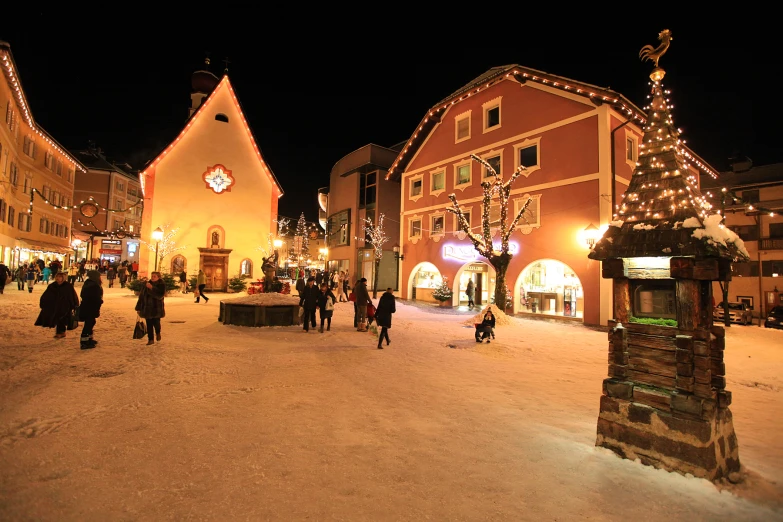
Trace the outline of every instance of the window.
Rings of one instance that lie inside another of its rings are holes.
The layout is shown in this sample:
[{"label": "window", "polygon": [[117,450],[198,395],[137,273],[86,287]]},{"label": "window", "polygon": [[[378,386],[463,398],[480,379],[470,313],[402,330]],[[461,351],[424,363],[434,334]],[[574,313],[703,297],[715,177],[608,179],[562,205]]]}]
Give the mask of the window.
[{"label": "window", "polygon": [[45,165],[49,170],[53,170],[54,163],[54,159],[53,155],[49,152],[48,151],[45,155]]},{"label": "window", "polygon": [[73,183],[74,177],[75,169],[68,169],[67,176],[67,180],[69,183]]},{"label": "window", "polygon": [[48,200],[50,198],[51,190],[49,186],[48,185],[44,185],[42,194],[44,198]]},{"label": "window", "polygon": [[445,170],[439,170],[431,173],[431,184],[430,193],[436,195],[445,190]]},{"label": "window", "polygon": [[530,196],[532,199],[525,212],[518,222],[517,227],[533,227],[538,228],[541,226],[540,219],[540,201],[541,195],[534,195],[524,194],[526,195],[514,199],[514,213],[513,217],[515,217]]},{"label": "window", "polygon": [[125,187],[123,182],[117,181],[115,185],[117,191],[124,191]]},{"label": "window", "polygon": [[15,162],[11,162],[10,164],[9,173],[9,181],[11,185],[15,187],[17,185],[18,181],[18,171],[17,166]]},{"label": "window", "polygon": [[8,208],[8,219],[7,221],[8,225],[13,226],[14,221],[15,223],[15,218],[16,216],[14,207],[10,206]]},{"label": "window", "polygon": [[57,192],[55,190],[52,194],[52,201],[53,205],[59,205],[60,203],[60,194]]},{"label": "window", "polygon": [[414,237],[421,237],[422,233],[421,227],[421,223],[422,223],[420,218],[416,218],[409,221],[409,237],[413,238]]},{"label": "window", "polygon": [[61,177],[62,175],[62,169],[63,165],[62,161],[58,160],[54,160],[54,166],[53,170],[57,175]]},{"label": "window", "polygon": [[418,177],[410,180],[410,198],[420,197],[422,193],[422,178]]},{"label": "window", "polygon": [[[498,156],[493,156],[485,159],[492,167],[496,174],[500,175],[501,171],[501,159],[500,155],[496,155]],[[484,167],[484,177],[486,178],[491,176],[490,170]]]},{"label": "window", "polygon": [[635,142],[632,138],[628,137],[626,141],[626,159],[630,161],[636,161],[636,146]]},{"label": "window", "polygon": [[375,206],[377,193],[377,184],[378,172],[374,170],[373,172],[360,174],[360,179],[359,208],[371,207]]},{"label": "window", "polygon": [[538,165],[538,148],[535,144],[534,146],[527,147],[520,149],[519,154],[519,162],[521,166],[530,167]]},{"label": "window", "polygon": [[[253,264],[252,260],[246,258],[241,261],[240,266],[240,277],[252,277],[253,269]],[[174,272],[177,273],[179,272]]]},{"label": "window", "polygon": [[123,201],[119,199],[116,200],[116,205],[115,209],[118,210],[124,210],[124,208]]},{"label": "window", "polygon": [[430,236],[440,236],[444,235],[444,216],[441,212],[441,214],[436,214],[431,216]]},{"label": "window", "polygon": [[664,318],[676,319],[675,300],[675,284],[674,280],[650,280],[652,281],[634,282],[631,283],[633,316],[637,317]]},{"label": "window", "polygon": [[229,120],[228,116],[222,113],[219,113],[215,115],[215,120],[218,121],[227,123],[230,121]]},{"label": "window", "polygon": [[327,242],[329,248],[350,244],[350,209],[345,210],[332,215],[327,222]]},{"label": "window", "polygon": [[[370,209],[365,212],[365,219],[364,224],[369,226],[369,223],[372,223],[372,226],[376,226],[377,224],[374,210]],[[372,238],[370,234],[369,230],[365,230],[364,241],[368,243],[372,243]]]},{"label": "window", "polygon": [[501,127],[501,97],[498,97],[483,104],[484,124],[484,132],[495,130]]},{"label": "window", "polygon": [[455,116],[455,142],[457,143],[469,139],[471,134],[470,123],[470,119],[471,111],[468,111]]},{"label": "window", "polygon": [[[462,214],[464,217],[467,223],[469,229],[471,226],[471,211],[467,211],[463,210]],[[461,231],[463,229],[461,229],[458,217],[455,213],[454,215],[454,228],[455,232]]]},{"label": "window", "polygon": [[7,207],[7,203],[2,199],[0,199],[0,222],[6,222]]},{"label": "window", "polygon": [[489,221],[490,227],[495,228],[500,226],[501,219],[500,204],[492,204],[490,207],[489,217]]},{"label": "window", "polygon": [[464,187],[471,184],[471,165],[470,161],[465,163],[455,165],[455,179],[454,183],[455,187]]},{"label": "window", "polygon": [[33,138],[29,136],[24,136],[23,151],[28,157],[35,158],[36,153],[36,149],[35,142]]},{"label": "window", "polygon": [[742,192],[742,202],[746,204],[751,203],[759,203],[759,190],[757,189],[755,190],[746,190]]},{"label": "window", "polygon": [[732,230],[744,241],[757,241],[759,238],[758,231],[758,227],[755,225],[747,225],[743,226],[734,226],[728,227]]},{"label": "window", "polygon": [[30,194],[32,189],[32,177],[29,173],[25,175],[23,192],[26,194]]}]

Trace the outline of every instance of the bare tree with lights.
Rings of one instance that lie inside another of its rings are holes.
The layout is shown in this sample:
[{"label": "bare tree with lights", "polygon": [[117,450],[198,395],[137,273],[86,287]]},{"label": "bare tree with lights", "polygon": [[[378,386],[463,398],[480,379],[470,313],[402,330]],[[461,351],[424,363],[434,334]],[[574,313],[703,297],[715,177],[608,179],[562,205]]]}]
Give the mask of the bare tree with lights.
[{"label": "bare tree with lights", "polygon": [[163,259],[170,254],[179,251],[185,250],[186,246],[177,247],[176,243],[173,239],[180,228],[175,228],[167,231],[170,225],[168,224],[162,227],[164,234],[162,239],[158,242],[153,242],[151,243],[140,239],[140,242],[144,243],[151,252],[155,253],[157,248],[157,264],[162,267]]},{"label": "bare tree with lights", "polygon": [[379,274],[379,268],[380,262],[383,256],[383,245],[389,240],[383,227],[384,215],[382,212],[378,219],[378,223],[374,226],[372,219],[368,217],[364,219],[365,223],[363,230],[365,233],[365,242],[370,244],[374,250],[374,266],[373,299],[377,298],[377,290]]},{"label": "bare tree with lights", "polygon": [[[508,300],[506,285],[506,273],[512,256],[509,252],[509,239],[521,219],[528,220],[523,217],[533,199],[529,197],[509,225],[507,221],[511,187],[514,181],[527,169],[523,166],[518,167],[508,180],[504,181],[501,174],[497,173],[489,163],[475,155],[470,156],[487,169],[490,180],[486,180],[481,183],[483,193],[481,226],[481,234],[477,234],[472,231],[465,217],[455,194],[450,194],[449,198],[452,202],[452,207],[446,210],[457,216],[459,229],[464,232],[471,241],[479,254],[487,259],[496,271],[495,304],[501,311],[505,311]],[[498,201],[500,213],[499,229],[500,233],[500,250],[496,250],[492,240],[492,230],[490,216],[490,210],[495,197]]]}]

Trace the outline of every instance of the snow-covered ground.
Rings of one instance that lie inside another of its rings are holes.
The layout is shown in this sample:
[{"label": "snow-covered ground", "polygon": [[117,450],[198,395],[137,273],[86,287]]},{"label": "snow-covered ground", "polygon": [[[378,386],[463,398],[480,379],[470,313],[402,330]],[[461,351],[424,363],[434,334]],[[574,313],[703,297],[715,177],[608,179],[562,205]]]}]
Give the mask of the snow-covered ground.
[{"label": "snow-covered ground", "polygon": [[62,340],[53,339],[53,330],[33,327],[42,287],[20,293],[12,283],[0,298],[0,516],[2,520],[83,521],[132,520],[620,520],[783,520],[783,400],[782,393],[783,331],[737,326],[727,330],[726,368],[745,481],[736,485],[713,483],[640,465],[594,446],[601,384],[607,372],[607,333],[581,326],[512,318],[492,344],[475,344],[467,313],[398,303],[388,348],[377,350],[372,336],[353,330],[351,304],[338,304],[330,333],[304,332],[298,327],[251,328],[221,325],[217,320],[219,301],[237,296],[213,293],[209,303],[194,304],[191,294],[167,297],[162,341],[150,347],[132,337],[135,296],[120,288],[106,289],[105,304],[96,329],[97,349],[80,351],[76,330]]}]

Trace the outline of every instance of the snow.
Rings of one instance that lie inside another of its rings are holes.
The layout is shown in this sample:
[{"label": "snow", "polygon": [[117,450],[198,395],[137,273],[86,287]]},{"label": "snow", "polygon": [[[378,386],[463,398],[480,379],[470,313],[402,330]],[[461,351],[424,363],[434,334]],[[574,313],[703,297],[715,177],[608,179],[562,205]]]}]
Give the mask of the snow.
[{"label": "snow", "polygon": [[620,228],[623,226],[624,222],[623,220],[612,220],[614,221],[610,221],[609,225],[612,226],[619,228]]},{"label": "snow", "polygon": [[633,226],[633,230],[651,230],[655,229],[655,226],[641,223],[640,223]]},{"label": "snow", "polygon": [[229,297],[219,299],[222,301],[233,304],[245,304],[273,306],[298,305],[300,300],[297,295],[283,294],[274,292],[266,293],[261,293],[249,295],[243,292],[240,297]]},{"label": "snow", "polygon": [[132,337],[136,297],[121,288],[106,289],[105,303],[95,331],[98,348],[81,352],[76,331],[56,341],[51,330],[34,327],[42,285],[20,293],[12,283],[1,297],[3,317],[0,347],[0,504],[4,520],[721,520],[766,521],[783,519],[783,384],[779,369],[783,360],[783,331],[737,326],[727,329],[726,368],[744,480],[739,485],[717,484],[648,467],[594,446],[601,384],[607,373],[607,333],[577,324],[507,317],[509,324],[498,324],[493,343],[475,343],[472,326],[462,325],[474,312],[399,301],[390,334],[392,345],[377,351],[375,338],[352,328],[353,304],[337,303],[330,333],[304,332],[298,327],[251,328],[218,324],[219,299],[244,298],[243,294],[210,294],[207,305],[176,293],[167,298],[161,341],[149,347]]},{"label": "snow", "polygon": [[693,233],[692,236],[698,239],[706,239],[708,243],[713,245],[720,244],[727,248],[729,243],[733,243],[739,252],[749,259],[750,257],[742,239],[734,232],[721,224],[722,218],[718,213],[705,217],[703,227],[697,218],[693,217],[686,219],[683,223],[683,228],[696,228]]}]

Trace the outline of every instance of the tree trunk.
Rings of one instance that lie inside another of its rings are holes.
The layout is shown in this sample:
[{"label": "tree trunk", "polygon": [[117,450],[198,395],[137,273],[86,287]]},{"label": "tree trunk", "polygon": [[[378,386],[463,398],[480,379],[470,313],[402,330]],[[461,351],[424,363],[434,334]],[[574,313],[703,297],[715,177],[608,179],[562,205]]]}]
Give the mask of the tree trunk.
[{"label": "tree trunk", "polygon": [[377,288],[378,284],[379,272],[380,259],[376,258],[374,265],[374,269],[373,294],[373,299],[377,299]]},{"label": "tree trunk", "polygon": [[510,263],[511,258],[511,254],[505,253],[498,256],[493,256],[490,260],[490,262],[496,271],[495,303],[500,310],[505,313],[506,309],[506,305],[508,298],[506,291],[506,280],[505,280],[507,269]]},{"label": "tree trunk", "polygon": [[729,281],[718,281],[722,291],[722,299],[724,315],[724,327],[731,327],[731,322],[728,304],[729,288]]}]

